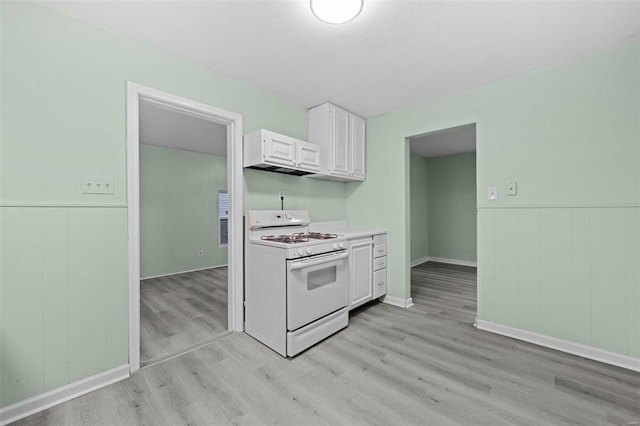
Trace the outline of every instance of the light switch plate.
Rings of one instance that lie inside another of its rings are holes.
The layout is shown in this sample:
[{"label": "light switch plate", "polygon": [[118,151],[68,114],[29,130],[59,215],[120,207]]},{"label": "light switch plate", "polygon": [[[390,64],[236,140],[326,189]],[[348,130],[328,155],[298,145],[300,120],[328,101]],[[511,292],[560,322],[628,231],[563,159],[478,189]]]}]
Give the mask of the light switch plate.
[{"label": "light switch plate", "polygon": [[498,191],[497,187],[488,187],[488,199],[491,200],[497,200],[498,198]]},{"label": "light switch plate", "polygon": [[507,184],[506,196],[513,196],[517,195],[517,183],[515,182],[511,182]]},{"label": "light switch plate", "polygon": [[81,182],[81,192],[85,194],[114,194],[114,177],[105,177],[83,176]]}]

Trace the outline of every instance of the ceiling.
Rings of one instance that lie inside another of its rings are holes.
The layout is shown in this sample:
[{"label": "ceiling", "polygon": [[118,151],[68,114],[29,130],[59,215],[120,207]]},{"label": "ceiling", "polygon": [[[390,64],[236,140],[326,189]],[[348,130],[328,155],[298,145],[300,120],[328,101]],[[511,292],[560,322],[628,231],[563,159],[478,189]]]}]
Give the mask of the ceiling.
[{"label": "ceiling", "polygon": [[141,98],[139,109],[139,141],[143,144],[154,145],[169,148],[178,149],[226,157],[227,153],[227,129],[225,125],[181,113],[159,104]]},{"label": "ceiling", "polygon": [[329,101],[367,118],[436,98],[449,95],[616,47],[640,38],[640,1],[533,1],[515,0],[507,1],[365,0],[361,15],[345,25],[331,25],[320,22],[310,13],[309,0],[205,1],[120,1],[86,0],[77,2],[45,1],[51,7],[196,63],[307,108]]},{"label": "ceiling", "polygon": [[461,154],[476,151],[476,124],[469,124],[449,129],[442,130],[419,136],[414,137],[410,139],[410,149],[412,153],[425,157],[437,157],[447,155]]}]

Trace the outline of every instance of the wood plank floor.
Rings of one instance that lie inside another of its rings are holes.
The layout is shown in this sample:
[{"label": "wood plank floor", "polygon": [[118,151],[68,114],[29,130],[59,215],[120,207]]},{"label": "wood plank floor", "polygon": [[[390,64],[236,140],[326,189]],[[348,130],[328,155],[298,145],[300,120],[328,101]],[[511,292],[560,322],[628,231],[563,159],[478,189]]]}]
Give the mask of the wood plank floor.
[{"label": "wood plank floor", "polygon": [[140,286],[141,366],[149,365],[207,342],[227,331],[227,275],[227,266],[151,279],[142,280]]},{"label": "wood plank floor", "polygon": [[605,424],[636,425],[640,417],[640,374],[477,330],[471,325],[475,316],[476,273],[474,268],[428,263],[412,269],[413,307],[407,310],[376,302],[363,307],[351,316],[349,327],[293,359],[284,359],[245,334],[231,334],[192,352],[147,368],[128,379],[20,421],[18,425],[225,425],[229,424],[334,425],[601,425]]}]

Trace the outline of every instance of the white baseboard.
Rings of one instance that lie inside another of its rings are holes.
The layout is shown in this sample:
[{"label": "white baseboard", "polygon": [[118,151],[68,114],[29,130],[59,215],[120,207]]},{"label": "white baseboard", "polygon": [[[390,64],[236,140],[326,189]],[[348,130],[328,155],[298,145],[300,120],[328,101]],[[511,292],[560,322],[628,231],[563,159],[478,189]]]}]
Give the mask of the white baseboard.
[{"label": "white baseboard", "polygon": [[189,270],[177,272],[166,274],[157,275],[148,277],[141,278],[141,281],[156,278],[171,276],[179,274],[194,272],[223,267],[227,266],[227,264],[222,264],[224,265],[210,266]]},{"label": "white baseboard", "polygon": [[425,257],[411,261],[410,267],[412,268],[421,264],[428,262],[431,259],[428,257]]},{"label": "white baseboard", "polygon": [[456,265],[473,267],[477,267],[477,261],[470,261],[454,259],[445,258],[433,257],[429,257],[429,261]]},{"label": "white baseboard", "polygon": [[413,306],[412,298],[404,299],[391,296],[387,295],[386,295],[382,298],[382,302],[388,304],[406,309],[411,307],[412,306]]},{"label": "white baseboard", "polygon": [[640,359],[604,350],[532,332],[514,328],[478,319],[477,324],[478,329],[502,335],[535,344],[571,354],[627,369],[640,372]]},{"label": "white baseboard", "polygon": [[454,259],[435,257],[424,257],[411,262],[411,266],[412,268],[421,264],[428,262],[436,262],[456,265],[473,267],[477,267],[477,261],[470,261]]},{"label": "white baseboard", "polygon": [[46,409],[119,381],[129,377],[129,365],[127,364],[97,374],[29,398],[0,408],[0,425],[6,425],[13,422]]}]

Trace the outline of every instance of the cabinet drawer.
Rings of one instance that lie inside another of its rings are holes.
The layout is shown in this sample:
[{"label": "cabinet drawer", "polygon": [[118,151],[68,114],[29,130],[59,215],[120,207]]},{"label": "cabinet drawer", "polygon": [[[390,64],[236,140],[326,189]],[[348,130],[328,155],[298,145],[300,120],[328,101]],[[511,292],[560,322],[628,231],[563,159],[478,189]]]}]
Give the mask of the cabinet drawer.
[{"label": "cabinet drawer", "polygon": [[387,273],[386,269],[382,269],[374,272],[373,275],[373,298],[375,299],[380,297],[386,294],[386,287]]},{"label": "cabinet drawer", "polygon": [[375,258],[388,255],[387,254],[387,248],[386,244],[377,244],[375,245],[374,246],[374,258]]},{"label": "cabinet drawer", "polygon": [[387,242],[386,234],[377,234],[373,236],[374,245],[375,244],[386,244]]},{"label": "cabinet drawer", "polygon": [[373,261],[373,271],[377,271],[381,269],[386,268],[387,264],[387,260],[386,256],[382,256],[384,257],[375,258]]}]

